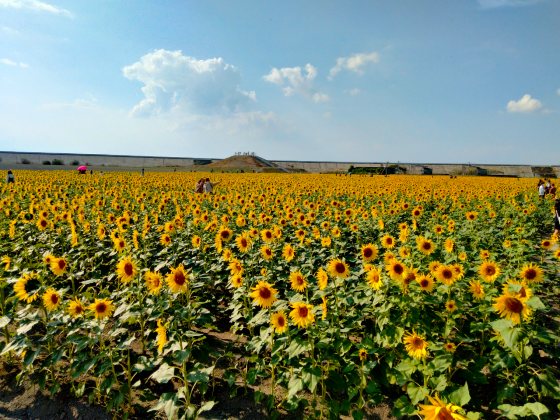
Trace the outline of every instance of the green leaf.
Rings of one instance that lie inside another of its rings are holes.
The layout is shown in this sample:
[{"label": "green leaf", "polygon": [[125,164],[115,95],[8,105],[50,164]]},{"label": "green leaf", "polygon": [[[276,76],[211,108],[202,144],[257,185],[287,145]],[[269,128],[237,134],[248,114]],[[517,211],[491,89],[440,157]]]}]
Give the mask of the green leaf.
[{"label": "green leaf", "polygon": [[304,341],[300,338],[296,337],[290,344],[288,348],[286,350],[287,353],[289,358],[292,358],[297,356],[302,353],[308,349],[308,343]]},{"label": "green leaf", "polygon": [[30,331],[39,321],[40,320],[34,320],[36,321],[29,322],[29,323],[22,326],[16,330],[16,333],[19,334],[23,335]]},{"label": "green leaf", "polygon": [[0,319],[0,328],[3,328],[8,325],[11,321],[11,319],[10,318],[6,316],[2,316]]},{"label": "green leaf", "polygon": [[207,383],[209,379],[209,375],[213,372],[213,367],[203,369],[189,372],[187,377],[188,381],[192,383],[197,382],[202,382]]},{"label": "green leaf", "polygon": [[411,403],[414,405],[418,404],[418,403],[426,398],[429,394],[429,390],[425,387],[421,387],[412,382],[407,385],[407,393],[411,400]]},{"label": "green leaf", "polygon": [[464,386],[455,390],[455,391],[451,392],[448,396],[449,401],[459,406],[463,406],[469,403],[471,398],[469,390],[468,384],[469,383],[465,382]]},{"label": "green leaf", "polygon": [[303,380],[300,378],[293,376],[290,380],[288,386],[288,393],[287,398],[288,400],[295,396],[297,393],[303,389]]},{"label": "green leaf", "polygon": [[514,350],[519,338],[519,329],[514,327],[513,328],[513,324],[510,320],[502,319],[491,323],[492,327],[499,333],[507,347]]},{"label": "green leaf", "polygon": [[173,366],[169,366],[167,363],[163,363],[159,368],[158,370],[153,373],[150,377],[159,383],[166,383],[171,379],[173,378],[175,369]]},{"label": "green leaf", "polygon": [[214,401],[207,401],[197,410],[197,414],[199,414],[203,412],[209,411],[215,406],[216,402]]},{"label": "green leaf", "polygon": [[546,308],[544,304],[542,302],[539,297],[536,296],[532,296],[527,302],[527,303],[532,309],[537,310],[545,309]]}]

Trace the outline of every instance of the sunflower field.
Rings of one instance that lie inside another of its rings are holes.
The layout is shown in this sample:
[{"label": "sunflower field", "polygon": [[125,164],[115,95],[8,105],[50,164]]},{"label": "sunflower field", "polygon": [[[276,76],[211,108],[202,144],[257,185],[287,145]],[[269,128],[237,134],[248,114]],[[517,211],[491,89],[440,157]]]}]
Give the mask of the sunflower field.
[{"label": "sunflower field", "polygon": [[200,173],[114,173],[83,175],[60,171],[18,171],[17,183],[0,186],[0,318],[2,363],[18,367],[17,381],[31,381],[55,395],[62,391],[104,406],[111,413],[124,417],[194,418],[215,406],[218,389],[233,396],[249,389],[271,417],[282,415],[316,418],[363,417],[376,405],[388,404],[396,417],[418,416],[429,419],[521,418],[558,418],[560,411],[559,273],[560,250],[552,231],[552,201],[538,199],[534,180],[483,177],[403,176],[347,176],[304,174],[208,174],[221,183],[212,195],[192,192]]}]

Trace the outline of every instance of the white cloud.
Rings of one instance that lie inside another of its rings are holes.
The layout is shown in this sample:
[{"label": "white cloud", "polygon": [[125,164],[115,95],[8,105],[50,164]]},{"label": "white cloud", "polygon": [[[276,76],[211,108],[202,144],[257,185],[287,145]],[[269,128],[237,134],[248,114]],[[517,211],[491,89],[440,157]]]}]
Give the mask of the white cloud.
[{"label": "white cloud", "polygon": [[560,97],[560,88],[558,90],[557,88],[557,93]]},{"label": "white cloud", "polygon": [[0,28],[1,32],[9,36],[19,36],[21,32],[13,28],[6,26],[1,26]]},{"label": "white cloud", "polygon": [[273,68],[268,75],[263,76],[264,80],[282,87],[283,92],[285,96],[290,96],[299,94],[317,103],[325,102],[329,100],[329,96],[325,93],[319,92],[313,87],[313,82],[317,75],[317,69],[309,63],[304,66],[303,72],[300,66],[295,67]]},{"label": "white cloud", "polygon": [[511,113],[529,113],[537,111],[542,108],[542,103],[538,100],[532,97],[528,94],[524,94],[518,101],[510,100],[507,105],[507,111]]},{"label": "white cloud", "polygon": [[330,70],[329,75],[329,79],[333,80],[332,79],[339,73],[343,70],[348,70],[360,74],[364,74],[364,68],[367,64],[372,63],[378,63],[380,58],[378,52],[372,52],[370,53],[360,53],[352,55],[348,57],[341,57],[337,58],[335,66]]},{"label": "white cloud", "polygon": [[17,67],[25,69],[29,68],[29,65],[25,63],[21,62],[16,62],[10,59],[6,58],[1,58],[0,60],[0,64],[1,64],[12,67]]},{"label": "white cloud", "polygon": [[126,78],[143,83],[142,91],[144,95],[144,99],[134,106],[132,115],[142,116],[155,115],[173,111],[195,115],[204,115],[229,114],[243,111],[246,105],[256,101],[256,95],[254,91],[245,91],[240,88],[241,77],[239,71],[233,66],[224,62],[223,58],[214,58],[202,60],[183,55],[181,51],[171,51],[160,49],[144,55],[139,61],[123,68],[123,74]]},{"label": "white cloud", "polygon": [[361,92],[361,90],[357,88],[352,88],[354,89],[344,90],[344,94],[345,93],[351,96],[356,96],[360,94]]},{"label": "white cloud", "polygon": [[490,9],[504,7],[516,7],[529,6],[534,4],[539,3],[544,0],[478,0],[479,5],[484,9]]},{"label": "white cloud", "polygon": [[37,0],[0,0],[0,7],[10,8],[15,9],[21,9],[32,10],[40,12],[44,12],[67,17],[73,17],[73,14],[69,11],[65,9]]}]

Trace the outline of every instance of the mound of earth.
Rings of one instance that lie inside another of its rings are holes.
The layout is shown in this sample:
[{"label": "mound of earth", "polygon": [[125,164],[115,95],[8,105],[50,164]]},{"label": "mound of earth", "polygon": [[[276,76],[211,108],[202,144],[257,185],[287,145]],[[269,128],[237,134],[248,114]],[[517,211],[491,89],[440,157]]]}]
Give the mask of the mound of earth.
[{"label": "mound of earth", "polygon": [[207,168],[225,170],[237,170],[261,172],[288,172],[286,169],[279,166],[258,156],[252,155],[236,155],[208,164],[203,167]]}]

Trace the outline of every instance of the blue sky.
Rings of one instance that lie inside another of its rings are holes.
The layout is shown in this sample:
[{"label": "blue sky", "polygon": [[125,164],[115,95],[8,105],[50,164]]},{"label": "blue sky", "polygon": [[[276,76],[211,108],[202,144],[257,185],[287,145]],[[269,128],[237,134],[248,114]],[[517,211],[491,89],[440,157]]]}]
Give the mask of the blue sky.
[{"label": "blue sky", "polygon": [[273,160],[375,161],[558,164],[560,160],[560,1],[554,0],[363,0],[349,1],[321,0],[270,2],[243,0],[166,1],[52,0],[0,0],[0,150],[200,157],[222,158],[245,150]]}]

